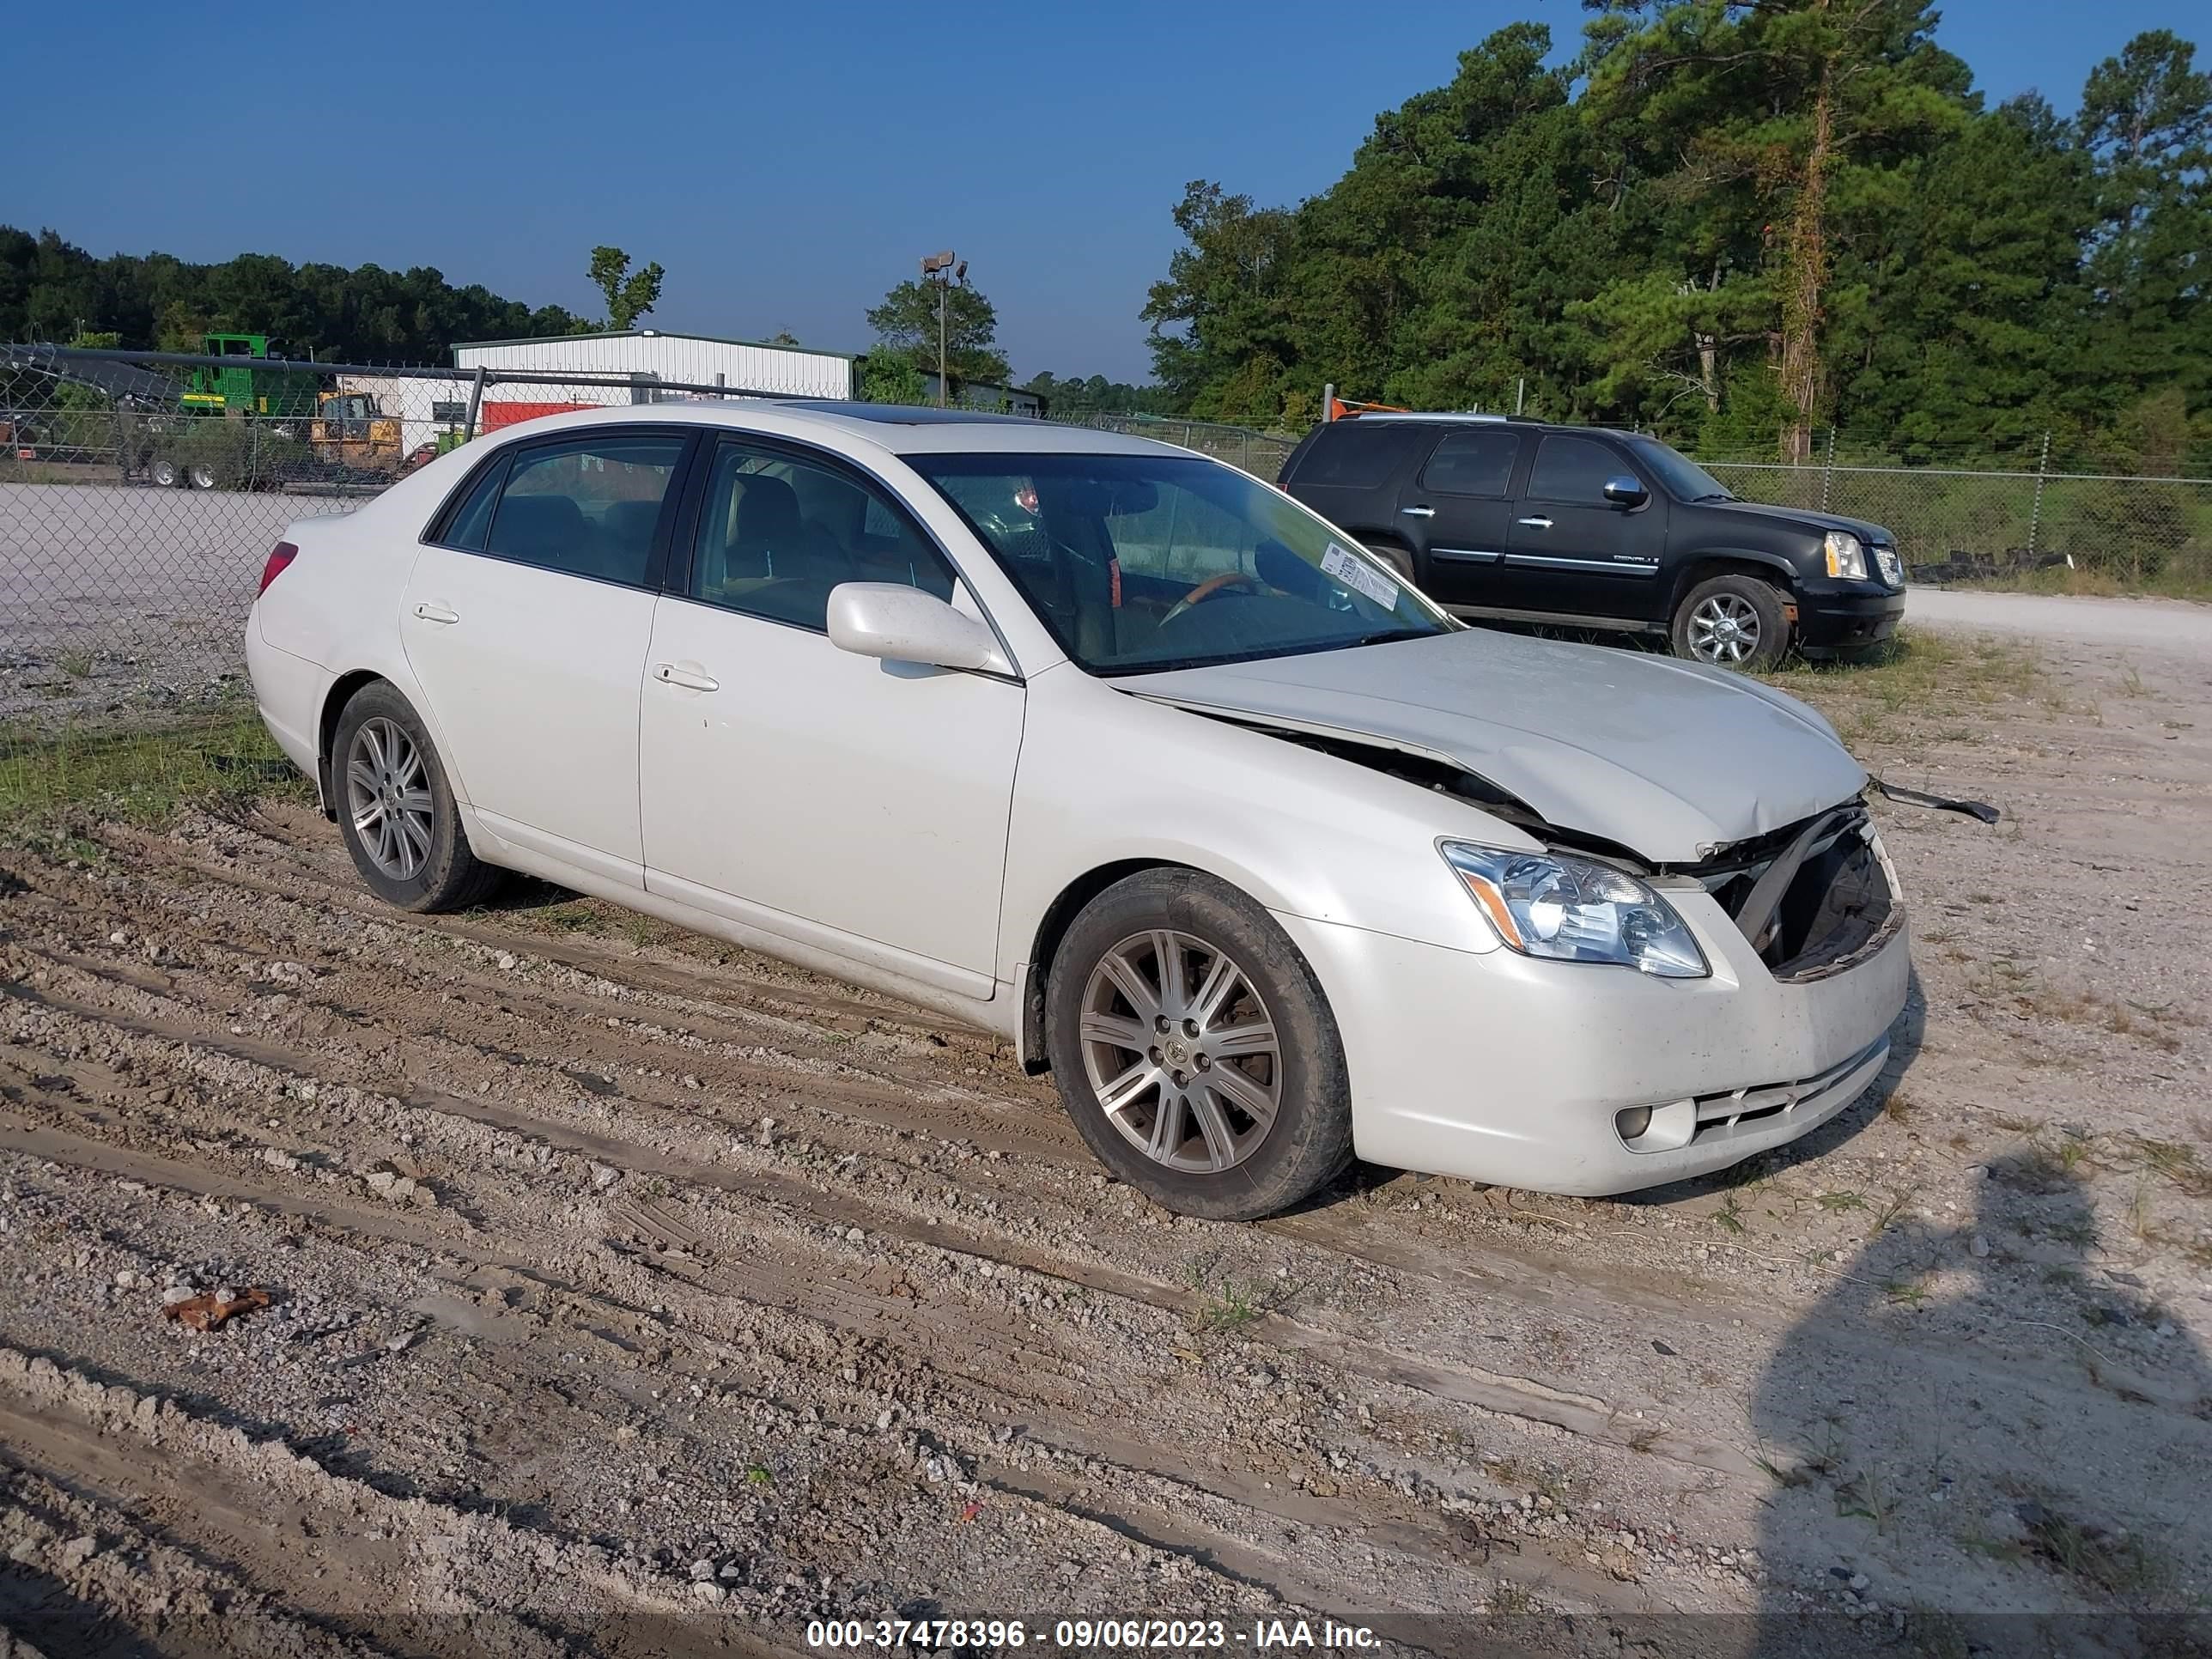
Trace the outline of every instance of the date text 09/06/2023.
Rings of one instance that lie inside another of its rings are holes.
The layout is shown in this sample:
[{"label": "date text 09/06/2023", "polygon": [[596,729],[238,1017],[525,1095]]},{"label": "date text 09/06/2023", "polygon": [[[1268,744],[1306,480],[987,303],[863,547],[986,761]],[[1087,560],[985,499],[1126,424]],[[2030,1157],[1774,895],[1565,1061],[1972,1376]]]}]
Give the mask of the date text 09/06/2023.
[{"label": "date text 09/06/2023", "polygon": [[1370,1627],[1328,1620],[1257,1620],[1248,1629],[1216,1619],[1186,1620],[1131,1617],[1061,1619],[1048,1623],[1016,1619],[906,1619],[812,1620],[805,1628],[809,1648],[835,1650],[1012,1649],[1034,1645],[1063,1650],[1115,1651],[1242,1649],[1258,1650],[1310,1649],[1364,1650],[1382,1645]]}]

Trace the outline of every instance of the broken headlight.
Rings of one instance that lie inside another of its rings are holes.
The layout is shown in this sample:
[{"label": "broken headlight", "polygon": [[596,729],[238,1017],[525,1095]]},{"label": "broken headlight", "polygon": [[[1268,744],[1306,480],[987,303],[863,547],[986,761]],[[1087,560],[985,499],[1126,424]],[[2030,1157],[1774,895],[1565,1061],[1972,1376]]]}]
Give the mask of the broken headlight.
[{"label": "broken headlight", "polygon": [[1507,946],[1523,955],[1557,960],[1626,965],[1661,978],[1704,978],[1710,970],[1698,946],[1682,920],[1664,898],[1642,881],[1607,865],[1565,854],[1510,851],[1447,841],[1439,846],[1443,856]]}]

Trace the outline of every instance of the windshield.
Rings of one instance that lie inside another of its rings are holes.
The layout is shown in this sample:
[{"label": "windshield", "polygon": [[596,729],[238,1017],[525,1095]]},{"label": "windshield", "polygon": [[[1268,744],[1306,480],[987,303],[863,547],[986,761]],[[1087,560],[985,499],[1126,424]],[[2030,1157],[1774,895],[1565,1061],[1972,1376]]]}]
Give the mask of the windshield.
[{"label": "windshield", "polygon": [[1143,672],[1330,649],[1440,633],[1459,626],[1376,560],[1279,492],[1231,468],[1194,456],[991,453],[906,457],[963,515],[1071,658],[1094,673]]},{"label": "windshield", "polygon": [[1663,442],[1655,439],[1639,437],[1630,441],[1637,459],[1658,475],[1668,492],[1680,500],[1693,501],[1706,499],[1734,499],[1732,493],[1709,472]]}]

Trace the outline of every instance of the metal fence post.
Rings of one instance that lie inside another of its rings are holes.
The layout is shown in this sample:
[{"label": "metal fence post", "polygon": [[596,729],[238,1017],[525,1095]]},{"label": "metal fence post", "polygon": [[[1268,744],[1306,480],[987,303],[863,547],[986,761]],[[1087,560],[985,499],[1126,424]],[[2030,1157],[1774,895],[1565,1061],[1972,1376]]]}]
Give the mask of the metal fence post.
[{"label": "metal fence post", "polygon": [[1835,428],[1832,425],[1827,433],[1826,453],[1821,487],[1820,508],[1823,512],[1829,510],[1835,461]]},{"label": "metal fence post", "polygon": [[2033,503],[2027,548],[2027,562],[2032,566],[2035,556],[2039,528],[2039,520],[2047,475],[2051,434],[2047,429],[2043,436]]},{"label": "metal fence post", "polygon": [[481,362],[477,368],[472,384],[471,396],[465,419],[463,437],[464,442],[471,441],[475,436],[486,380],[486,368]]}]

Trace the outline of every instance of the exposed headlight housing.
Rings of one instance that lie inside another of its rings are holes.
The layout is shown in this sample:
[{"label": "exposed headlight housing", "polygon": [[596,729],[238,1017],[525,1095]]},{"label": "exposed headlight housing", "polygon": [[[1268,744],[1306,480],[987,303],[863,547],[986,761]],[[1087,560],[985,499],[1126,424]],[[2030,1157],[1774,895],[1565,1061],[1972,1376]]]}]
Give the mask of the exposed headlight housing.
[{"label": "exposed headlight housing", "polygon": [[1863,580],[1869,579],[1864,546],[1856,535],[1849,532],[1832,531],[1823,539],[1827,576],[1836,579]]},{"label": "exposed headlight housing", "polygon": [[1439,849],[1506,946],[1523,955],[1555,960],[1626,965],[1661,978],[1698,978],[1711,972],[1700,949],[1680,917],[1660,895],[1641,880],[1605,864],[1566,854],[1501,850],[1460,842],[1444,842]]},{"label": "exposed headlight housing", "polygon": [[1899,548],[1888,543],[1875,543],[1873,550],[1881,580],[1890,586],[1901,587],[1905,586],[1905,572]]}]

